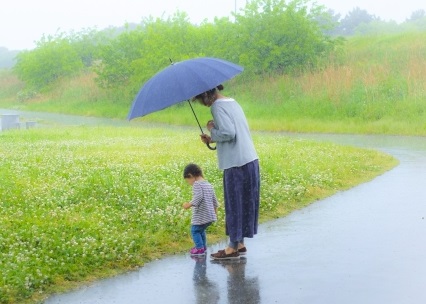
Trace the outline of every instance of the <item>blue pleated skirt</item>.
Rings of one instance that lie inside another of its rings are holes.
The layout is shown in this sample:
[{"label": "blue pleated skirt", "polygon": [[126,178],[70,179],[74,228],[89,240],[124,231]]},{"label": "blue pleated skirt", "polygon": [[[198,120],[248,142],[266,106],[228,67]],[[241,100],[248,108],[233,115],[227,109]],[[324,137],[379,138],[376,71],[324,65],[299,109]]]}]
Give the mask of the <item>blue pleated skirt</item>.
[{"label": "blue pleated skirt", "polygon": [[243,166],[225,169],[223,177],[224,193],[226,220],[226,233],[229,237],[231,242],[240,242],[246,237],[251,238],[257,233],[258,225],[259,206],[260,198],[260,182],[259,163],[257,159]]}]

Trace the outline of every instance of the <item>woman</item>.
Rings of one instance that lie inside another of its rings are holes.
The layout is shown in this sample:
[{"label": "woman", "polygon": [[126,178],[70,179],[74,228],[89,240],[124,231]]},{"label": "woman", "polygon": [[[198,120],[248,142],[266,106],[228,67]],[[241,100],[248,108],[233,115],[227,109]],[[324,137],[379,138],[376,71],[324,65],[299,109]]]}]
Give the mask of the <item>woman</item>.
[{"label": "woman", "polygon": [[244,238],[251,238],[257,233],[258,223],[260,180],[258,156],[255,149],[245,115],[240,105],[233,99],[219,94],[224,87],[220,85],[193,98],[211,109],[213,121],[209,121],[207,125],[210,135],[205,134],[201,135],[201,140],[205,143],[216,143],[219,169],[223,170],[223,177],[226,223],[226,233],[229,237],[229,245],[224,249],[210,255],[214,259],[238,259],[241,254],[245,254],[247,250],[244,244]]}]

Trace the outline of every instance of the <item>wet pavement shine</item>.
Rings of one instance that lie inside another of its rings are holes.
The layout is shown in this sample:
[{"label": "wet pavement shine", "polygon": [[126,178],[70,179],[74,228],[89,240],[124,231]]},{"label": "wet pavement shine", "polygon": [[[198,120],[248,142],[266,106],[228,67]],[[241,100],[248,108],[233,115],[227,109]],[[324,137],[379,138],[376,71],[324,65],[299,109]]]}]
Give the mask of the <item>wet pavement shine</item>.
[{"label": "wet pavement shine", "polygon": [[[208,258],[192,258],[187,254],[171,256],[147,264],[138,270],[97,282],[69,293],[52,296],[43,303],[49,304],[88,303],[116,304],[153,303],[241,303],[332,304],[336,303],[355,304],[426,304],[426,137],[329,135],[298,135],[291,136],[377,149],[395,156],[401,162],[398,166],[373,180],[314,203],[283,218],[260,225],[258,236],[245,242],[249,253],[238,261],[213,261]],[[223,248],[225,243],[212,245],[208,249],[209,253]]]}]

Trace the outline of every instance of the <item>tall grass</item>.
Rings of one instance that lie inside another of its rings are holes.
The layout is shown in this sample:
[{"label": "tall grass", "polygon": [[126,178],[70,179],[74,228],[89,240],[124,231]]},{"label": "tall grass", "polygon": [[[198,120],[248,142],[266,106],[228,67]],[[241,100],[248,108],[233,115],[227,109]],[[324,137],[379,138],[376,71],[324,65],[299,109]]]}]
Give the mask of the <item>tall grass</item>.
[{"label": "tall grass", "polygon": [[[191,188],[183,181],[182,170],[187,163],[195,162],[201,165],[207,178],[215,187],[218,198],[222,201],[221,173],[217,168],[216,156],[200,142],[196,133],[182,129],[150,129],[115,127],[103,128],[76,127],[68,128],[18,130],[0,133],[0,244],[0,303],[34,302],[55,291],[67,289],[82,282],[131,269],[160,256],[188,250],[192,244],[189,232],[190,212],[180,206],[191,197]],[[254,139],[260,157],[262,186],[261,197],[261,221],[284,215],[313,201],[372,178],[394,166],[396,159],[376,151],[292,139],[282,136],[256,135]],[[224,208],[221,202],[218,222],[209,229],[209,242],[224,238]]]},{"label": "tall grass", "polygon": [[24,83],[23,83],[16,78],[9,70],[4,69],[0,69],[0,98],[1,102],[0,104],[7,104],[12,105],[15,101],[16,103],[16,97],[17,92],[18,92],[24,88]]},{"label": "tall grass", "polygon": [[[295,77],[287,76],[267,78],[254,84],[239,96],[240,100],[248,101],[246,105],[255,128],[264,128],[268,121],[282,121],[283,127],[278,130],[341,132],[411,134],[426,134],[426,33],[381,37],[363,37],[353,38],[347,42],[345,55],[337,61],[333,61],[323,70],[305,74]],[[255,105],[259,104],[260,110]]]},{"label": "tall grass", "polygon": [[96,83],[96,74],[89,72],[85,72],[77,76],[59,80],[50,89],[45,92],[41,92],[31,98],[19,100],[19,91],[15,99],[15,104],[5,104],[10,108],[25,110],[44,111],[80,115],[91,116],[108,117],[112,118],[116,117],[123,118],[127,110],[123,105],[123,100],[127,99],[119,92],[113,91],[109,89],[102,89]]}]

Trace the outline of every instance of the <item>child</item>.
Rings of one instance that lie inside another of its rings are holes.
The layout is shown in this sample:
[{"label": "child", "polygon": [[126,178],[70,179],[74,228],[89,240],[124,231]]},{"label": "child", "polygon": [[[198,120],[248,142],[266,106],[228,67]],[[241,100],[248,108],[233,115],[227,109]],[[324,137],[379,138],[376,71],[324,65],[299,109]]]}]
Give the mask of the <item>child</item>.
[{"label": "child", "polygon": [[217,212],[218,202],[212,185],[204,179],[201,168],[195,164],[189,164],[184,168],[183,176],[187,183],[192,186],[192,194],[193,192],[192,200],[183,204],[183,208],[188,209],[192,207],[191,233],[195,246],[190,251],[191,256],[205,255],[207,249],[206,232],[206,228],[217,220]]}]

